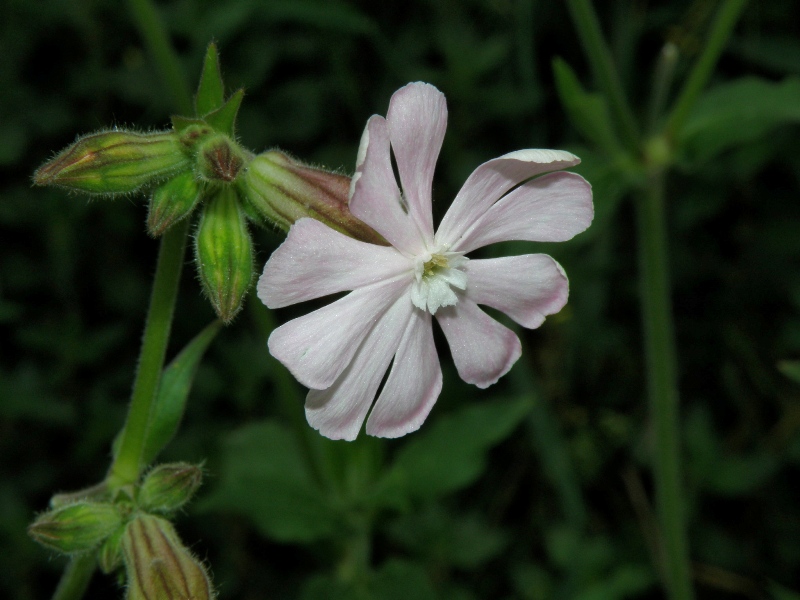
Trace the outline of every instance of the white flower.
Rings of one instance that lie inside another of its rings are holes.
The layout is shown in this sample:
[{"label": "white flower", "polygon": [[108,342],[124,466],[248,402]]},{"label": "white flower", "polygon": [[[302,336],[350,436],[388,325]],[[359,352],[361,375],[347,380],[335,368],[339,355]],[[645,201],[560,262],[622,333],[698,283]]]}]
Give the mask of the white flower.
[{"label": "white flower", "polygon": [[[446,128],[447,110],[443,94],[430,84],[412,83],[393,94],[386,119],[376,115],[367,122],[351,187],[350,212],[380,233],[392,246],[379,246],[352,239],[310,218],[299,219],[267,263],[258,284],[258,296],[271,309],[344,291],[353,291],[329,305],[277,328],[269,338],[269,350],[309,391],[306,402],[306,416],[311,425],[329,438],[355,440],[391,362],[391,370],[367,421],[367,434],[383,437],[398,437],[420,428],[441,391],[442,375],[432,333],[432,315],[436,317],[448,341],[458,374],[467,382],[483,388],[495,383],[518,359],[522,350],[516,334],[481,311],[479,303],[499,310],[524,327],[535,328],[563,307],[568,297],[568,280],[562,268],[549,255],[537,254],[490,259],[469,259],[464,255],[485,245],[506,240],[565,241],[587,228],[593,219],[591,188],[584,179],[573,173],[553,171],[576,165],[580,159],[567,152],[555,150],[521,150],[481,164],[466,181],[434,235],[431,207],[433,173]],[[393,150],[403,191],[395,179],[390,159]]]}]

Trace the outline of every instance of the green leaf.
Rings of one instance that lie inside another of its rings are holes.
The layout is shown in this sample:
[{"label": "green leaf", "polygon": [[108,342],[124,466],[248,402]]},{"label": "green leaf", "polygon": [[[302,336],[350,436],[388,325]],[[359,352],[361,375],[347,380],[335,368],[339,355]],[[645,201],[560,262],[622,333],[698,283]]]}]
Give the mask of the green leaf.
[{"label": "green leaf", "polygon": [[326,575],[315,575],[310,578],[306,579],[303,585],[299,600],[353,600],[359,598],[358,592],[353,585],[343,582],[336,578]]},{"label": "green leaf", "polygon": [[564,108],[572,123],[579,132],[603,151],[616,155],[622,153],[622,146],[612,125],[612,120],[605,99],[601,94],[585,92],[574,72],[565,61],[557,57],[553,62],[553,67],[557,92]]},{"label": "green leaf", "polygon": [[778,362],[778,370],[784,375],[796,383],[800,383],[800,361],[796,360],[783,360]]},{"label": "green leaf", "polygon": [[244,89],[239,89],[218,109],[210,113],[205,116],[205,121],[219,132],[224,133],[233,137],[235,133],[235,121],[244,96]]},{"label": "green leaf", "polygon": [[720,85],[708,91],[699,99],[681,131],[677,135],[678,149],[684,159],[689,163],[706,161],[726,150],[755,140],[784,124],[800,122],[800,78],[791,77],[777,83],[753,77],[747,77]]},{"label": "green leaf", "polygon": [[324,491],[314,481],[298,440],[281,424],[269,420],[245,426],[225,438],[221,464],[218,470],[219,480],[210,497],[200,503],[200,510],[223,510],[249,517],[262,534],[274,540],[288,542],[306,542],[332,535],[337,529],[339,516],[330,503]]},{"label": "green leaf", "polygon": [[778,458],[764,449],[759,449],[749,453],[731,454],[726,451],[716,431],[707,408],[698,407],[689,413],[684,429],[684,438],[687,449],[687,471],[693,478],[698,486],[718,494],[728,496],[740,496],[753,491],[766,484],[767,480],[774,476],[780,466]]},{"label": "green leaf", "polygon": [[182,418],[187,400],[197,368],[207,348],[218,332],[222,322],[214,321],[203,329],[172,361],[165,369],[162,375],[156,399],[152,408],[144,450],[143,463],[148,465],[174,436]]},{"label": "green leaf", "polygon": [[425,571],[422,567],[409,562],[397,560],[390,560],[382,566],[374,576],[372,583],[372,597],[384,600],[406,600],[410,598],[417,600],[436,600],[436,595]]},{"label": "green leaf", "polygon": [[649,569],[634,565],[621,565],[600,581],[593,583],[575,596],[576,600],[622,600],[626,598],[638,598],[655,583],[655,579]]},{"label": "green leaf", "polygon": [[411,497],[432,498],[467,486],[479,477],[485,466],[487,453],[490,448],[507,437],[526,415],[532,406],[528,396],[509,400],[493,400],[480,405],[469,406],[444,417],[429,427],[400,451],[387,477],[394,481]]},{"label": "green leaf", "polygon": [[769,584],[770,597],[774,600],[800,600],[800,593],[793,591],[790,589],[780,585],[774,581],[770,581]]},{"label": "green leaf", "polygon": [[420,511],[402,515],[393,520],[389,526],[388,532],[393,541],[407,549],[413,555],[425,559],[426,564],[444,565],[470,569],[477,567],[496,557],[508,544],[509,536],[504,532],[489,525],[486,520],[477,515],[448,511],[438,504],[433,504]]},{"label": "green leaf", "polygon": [[220,69],[218,51],[215,43],[211,42],[207,49],[200,81],[197,93],[195,99],[195,109],[197,117],[201,117],[218,109],[223,105],[224,99],[224,86]]}]

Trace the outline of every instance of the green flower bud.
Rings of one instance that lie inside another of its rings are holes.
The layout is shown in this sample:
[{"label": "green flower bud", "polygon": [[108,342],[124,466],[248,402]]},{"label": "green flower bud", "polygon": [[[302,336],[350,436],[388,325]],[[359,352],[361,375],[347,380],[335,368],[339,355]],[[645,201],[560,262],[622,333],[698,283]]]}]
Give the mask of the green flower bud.
[{"label": "green flower bud", "polygon": [[99,567],[104,573],[109,574],[118,569],[122,564],[122,539],[126,529],[125,527],[120,527],[104,541],[97,554],[97,559]]},{"label": "green flower bud", "polygon": [[122,518],[115,506],[108,503],[78,502],[42,514],[29,526],[28,531],[33,539],[47,547],[66,554],[82,552],[95,548],[122,525]]},{"label": "green flower bud", "polygon": [[147,222],[148,232],[154,237],[160,236],[175,223],[189,216],[200,201],[202,194],[200,186],[192,172],[187,172],[177,176],[163,184],[155,190],[150,202]]},{"label": "green flower bud", "polygon": [[200,486],[202,481],[202,470],[198,466],[182,462],[160,465],[154,468],[146,475],[139,491],[139,503],[142,508],[149,512],[168,513],[176,511],[188,502]]},{"label": "green flower bud", "polygon": [[38,169],[34,174],[33,180],[36,185],[56,185],[92,193],[130,193],[155,180],[164,179],[190,167],[190,161],[177,135],[170,132],[147,134],[117,130],[92,134],[81,138]]},{"label": "green flower bud", "polygon": [[287,231],[291,224],[303,217],[314,218],[347,235],[360,240],[381,245],[388,245],[383,237],[351,214],[348,207],[350,178],[345,176],[305,165],[279,151],[270,151],[257,156],[248,164],[246,172],[237,183],[251,214],[255,213],[263,220],[274,224]]},{"label": "green flower bud", "polygon": [[200,176],[209,181],[233,182],[245,165],[246,160],[244,152],[227,136],[223,134],[217,134],[199,144],[197,152],[197,169]]},{"label": "green flower bud", "polygon": [[253,276],[253,260],[252,243],[244,215],[240,208],[235,190],[229,187],[223,187],[216,196],[205,204],[195,238],[195,258],[199,276],[205,293],[218,315],[225,323],[229,323],[241,308],[243,300],[251,284]]},{"label": "green flower bud", "polygon": [[126,568],[128,583],[126,600],[208,600],[215,596],[208,574],[203,566],[183,545],[171,524],[164,519],[150,515],[142,515],[133,519],[127,526],[122,538],[123,559]]},{"label": "green flower bud", "polygon": [[49,504],[51,509],[57,508],[85,500],[99,502],[110,499],[110,494],[106,483],[102,482],[93,486],[72,492],[67,492],[56,494],[52,497]]}]

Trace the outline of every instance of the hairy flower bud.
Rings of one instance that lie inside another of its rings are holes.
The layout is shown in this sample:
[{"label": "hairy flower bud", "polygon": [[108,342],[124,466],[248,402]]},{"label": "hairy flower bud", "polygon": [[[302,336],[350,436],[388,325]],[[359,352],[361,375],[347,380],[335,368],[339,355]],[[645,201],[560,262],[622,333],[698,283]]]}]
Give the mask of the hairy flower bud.
[{"label": "hairy flower bud", "polygon": [[105,540],[97,552],[97,561],[100,568],[104,573],[109,574],[117,570],[122,564],[122,539],[126,529],[125,527],[120,527]]},{"label": "hairy flower bud", "polygon": [[115,506],[109,503],[77,502],[42,514],[29,526],[28,531],[33,539],[45,546],[65,554],[83,552],[95,548],[122,525],[122,518]]},{"label": "hairy flower bud", "polygon": [[93,486],[76,491],[59,493],[51,497],[50,502],[50,508],[55,509],[81,501],[89,501],[100,502],[110,499],[110,495],[107,484],[102,482]]},{"label": "hairy flower bud", "polygon": [[236,193],[231,187],[223,187],[216,196],[205,203],[195,239],[195,258],[198,272],[204,291],[219,317],[226,323],[230,322],[241,308],[243,300],[250,286],[253,276],[253,264],[252,243],[243,212],[240,208]]},{"label": "hairy flower bud", "polygon": [[262,219],[287,230],[292,223],[303,217],[311,217],[353,238],[376,244],[387,245],[383,237],[351,214],[348,207],[350,178],[306,165],[279,151],[270,151],[257,156],[249,163],[245,174],[239,181],[242,194],[250,209]]},{"label": "hairy flower bud", "polygon": [[188,502],[200,486],[202,481],[202,471],[200,467],[187,463],[181,462],[161,465],[154,468],[146,475],[139,491],[139,503],[142,508],[150,512],[167,513],[176,511]]},{"label": "hairy flower bud", "polygon": [[150,202],[147,222],[148,232],[154,237],[160,236],[175,223],[190,215],[200,201],[202,193],[200,186],[192,172],[187,172],[177,176],[163,184],[154,191]]},{"label": "hairy flower bud", "polygon": [[190,161],[176,134],[169,132],[146,134],[117,130],[92,134],[81,138],[38,169],[34,174],[34,183],[38,185],[56,185],[92,193],[130,193],[155,180],[164,179],[190,167]]},{"label": "hairy flower bud", "polygon": [[126,600],[207,600],[214,597],[214,592],[205,568],[183,545],[173,527],[167,520],[150,515],[139,515],[129,522],[122,537],[122,552],[127,574],[128,584]]},{"label": "hairy flower bud", "polygon": [[234,182],[245,164],[245,157],[243,151],[227,135],[219,134],[211,137],[200,144],[197,151],[197,163],[200,176],[210,181]]}]

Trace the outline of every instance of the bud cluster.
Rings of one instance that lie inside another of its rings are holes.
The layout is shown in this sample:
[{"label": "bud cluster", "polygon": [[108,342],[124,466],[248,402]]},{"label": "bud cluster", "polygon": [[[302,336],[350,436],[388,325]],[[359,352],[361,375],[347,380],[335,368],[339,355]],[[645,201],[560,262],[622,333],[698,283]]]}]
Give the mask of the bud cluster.
[{"label": "bud cluster", "polygon": [[40,515],[29,527],[30,537],[50,549],[67,556],[95,552],[100,568],[107,574],[125,565],[129,582],[127,599],[150,598],[212,598],[213,594],[208,576],[203,566],[182,544],[173,527],[165,518],[185,506],[200,486],[202,479],[202,467],[185,463],[171,463],[157,466],[150,470],[131,494],[119,492],[114,499],[103,485],[73,493],[55,495],[51,501],[52,509]]},{"label": "bud cluster", "polygon": [[195,102],[195,117],[173,116],[171,130],[153,133],[118,130],[103,131],[81,138],[38,169],[33,178],[36,185],[54,185],[89,193],[106,195],[125,194],[147,190],[150,194],[147,229],[151,236],[158,237],[199,211],[195,240],[195,265],[205,294],[220,319],[228,324],[240,310],[253,280],[253,246],[247,222],[286,230],[300,217],[314,218],[345,234],[372,243],[387,244],[381,236],[350,213],[348,207],[349,177],[306,165],[276,149],[256,156],[242,148],[236,141],[235,122],[244,93],[240,89],[225,100],[216,47],[212,43],[207,53]]}]

